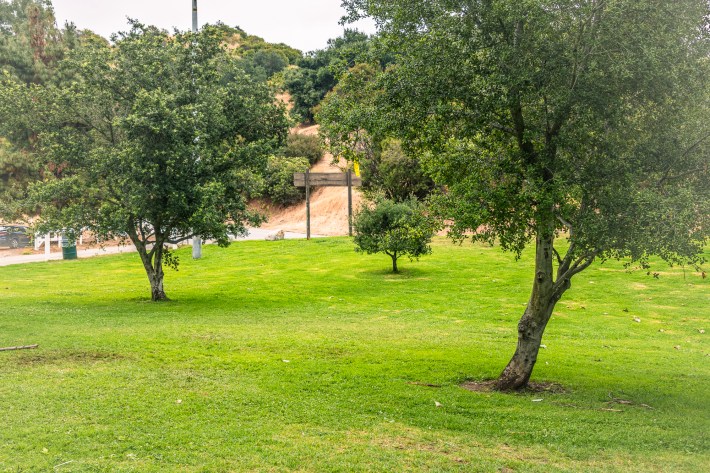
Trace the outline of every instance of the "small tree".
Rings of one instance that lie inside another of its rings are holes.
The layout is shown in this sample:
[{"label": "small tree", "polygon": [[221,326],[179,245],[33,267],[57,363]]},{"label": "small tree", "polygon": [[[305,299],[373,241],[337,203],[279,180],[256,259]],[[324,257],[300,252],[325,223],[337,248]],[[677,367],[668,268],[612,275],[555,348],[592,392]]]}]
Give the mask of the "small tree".
[{"label": "small tree", "polygon": [[102,239],[127,238],[135,245],[150,282],[153,301],[165,299],[163,266],[178,264],[166,247],[199,236],[228,246],[230,235],[245,233],[247,224],[258,225],[262,218],[247,207],[247,196],[255,190],[267,156],[285,140],[287,124],[283,107],[275,104],[272,91],[263,84],[254,83],[222,47],[219,32],[209,27],[197,35],[169,33],[133,22],[131,31],[114,38],[115,45],[94,44],[77,52],[67,65],[76,72],[76,79],[64,87],[27,86],[7,77],[0,84],[0,132],[10,137],[19,117],[33,117],[30,124],[36,137],[33,150],[47,163],[44,180],[31,185],[28,211],[41,213],[40,230],[89,228]]},{"label": "small tree", "polygon": [[412,260],[431,253],[431,248],[429,244],[436,231],[435,221],[424,212],[424,206],[414,199],[398,202],[389,199],[381,198],[376,201],[373,206],[363,205],[354,217],[353,226],[355,234],[354,241],[357,246],[356,251],[369,254],[378,253],[384,253],[392,258],[392,268],[394,273],[398,272],[397,260],[402,256],[407,256]]}]

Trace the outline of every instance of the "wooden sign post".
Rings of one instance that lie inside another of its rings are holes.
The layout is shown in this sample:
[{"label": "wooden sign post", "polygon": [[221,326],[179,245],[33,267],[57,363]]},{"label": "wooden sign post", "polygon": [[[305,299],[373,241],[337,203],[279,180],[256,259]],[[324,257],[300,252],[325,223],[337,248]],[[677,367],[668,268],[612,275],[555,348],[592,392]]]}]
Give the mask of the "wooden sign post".
[{"label": "wooden sign post", "polygon": [[307,239],[310,239],[311,232],[310,215],[310,186],[335,186],[339,187],[348,186],[348,217],[349,235],[352,236],[352,186],[362,186],[362,181],[360,177],[353,176],[351,169],[344,173],[311,173],[309,170],[304,173],[294,173],[294,185],[297,187],[305,187],[306,193]]}]

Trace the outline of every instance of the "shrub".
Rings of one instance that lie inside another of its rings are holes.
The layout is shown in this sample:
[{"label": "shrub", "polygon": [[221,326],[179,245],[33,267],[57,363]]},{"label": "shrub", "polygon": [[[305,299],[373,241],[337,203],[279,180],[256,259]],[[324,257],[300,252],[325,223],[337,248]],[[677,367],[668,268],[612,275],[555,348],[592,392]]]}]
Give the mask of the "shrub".
[{"label": "shrub", "polygon": [[293,173],[304,172],[309,168],[309,163],[307,158],[299,157],[279,157],[273,156],[268,158],[265,178],[266,194],[275,203],[281,205],[288,205],[296,203],[305,198],[305,189],[300,188],[293,186]]},{"label": "shrub", "polygon": [[286,144],[282,151],[283,155],[290,158],[297,157],[306,157],[311,165],[315,164],[323,157],[324,153],[318,137],[310,135],[289,134],[287,138]]},{"label": "shrub", "polygon": [[379,166],[379,190],[385,193],[388,197],[397,201],[403,201],[413,196],[423,200],[435,187],[433,180],[425,174],[418,159],[405,154],[400,142],[396,140],[385,140],[382,146],[382,151]]},{"label": "shrub", "polygon": [[356,251],[368,253],[386,253],[392,260],[393,272],[398,272],[397,261],[401,256],[408,256],[411,261],[432,252],[429,244],[437,229],[436,221],[425,212],[425,208],[421,203],[414,199],[398,202],[384,198],[380,198],[372,206],[365,204],[360,208],[354,218],[353,225],[355,234],[354,241],[356,245]]}]

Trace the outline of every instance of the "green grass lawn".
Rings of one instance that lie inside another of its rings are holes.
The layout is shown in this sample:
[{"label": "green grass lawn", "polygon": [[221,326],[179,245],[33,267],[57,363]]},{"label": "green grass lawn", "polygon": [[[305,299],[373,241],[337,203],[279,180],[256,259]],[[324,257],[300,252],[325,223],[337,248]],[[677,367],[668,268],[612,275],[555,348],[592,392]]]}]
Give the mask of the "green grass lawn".
[{"label": "green grass lawn", "polygon": [[39,344],[38,350],[0,352],[0,472],[68,472],[389,471],[534,472],[573,471],[710,471],[710,359],[709,330],[710,282],[691,270],[656,266],[657,279],[643,271],[627,273],[619,262],[599,263],[576,277],[549,324],[533,379],[563,384],[565,393],[475,393],[460,388],[462,382],[496,377],[514,351],[517,321],[528,297],[532,274],[530,252],[519,261],[495,248],[436,240],[433,255],[416,262],[402,261],[402,274],[389,274],[389,257],[356,255],[348,238],[309,241],[241,242],[227,249],[205,246],[203,260],[191,261],[189,249],[180,250],[181,268],[165,277],[169,303],[151,304],[147,279],[136,254],[0,268],[0,346]]}]

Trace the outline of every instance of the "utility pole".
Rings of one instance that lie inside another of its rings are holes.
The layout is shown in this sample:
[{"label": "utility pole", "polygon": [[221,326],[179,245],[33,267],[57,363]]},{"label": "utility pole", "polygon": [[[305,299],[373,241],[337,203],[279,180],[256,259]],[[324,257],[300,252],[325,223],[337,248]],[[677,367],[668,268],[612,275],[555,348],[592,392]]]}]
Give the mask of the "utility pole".
[{"label": "utility pole", "polygon": [[[192,254],[193,259],[200,259],[202,256],[202,239],[198,236],[193,237]],[[198,32],[198,19],[197,0],[192,0],[192,33],[195,34]],[[199,159],[199,157],[196,158]]]}]

